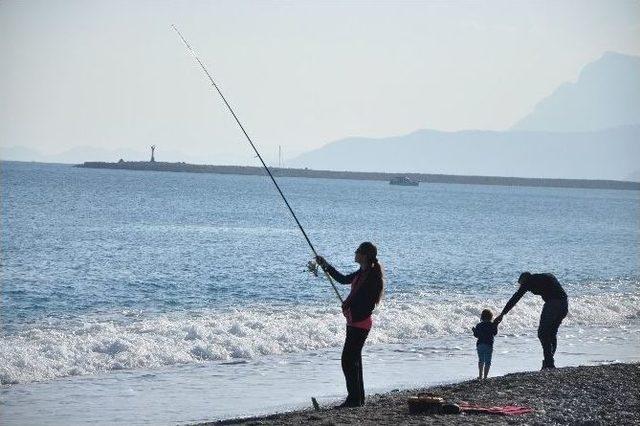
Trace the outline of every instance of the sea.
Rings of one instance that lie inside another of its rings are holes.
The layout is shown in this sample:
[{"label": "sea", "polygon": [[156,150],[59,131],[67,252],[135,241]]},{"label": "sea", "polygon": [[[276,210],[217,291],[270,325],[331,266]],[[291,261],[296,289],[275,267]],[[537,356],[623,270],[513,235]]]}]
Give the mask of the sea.
[{"label": "sea", "polygon": [[[186,424],[307,408],[313,395],[325,406],[346,397],[339,359],[346,326],[338,299],[325,278],[306,269],[313,254],[271,182],[264,176],[250,176],[88,169],[56,164],[1,162],[0,425],[73,424]],[[553,272],[569,295],[569,313],[558,334],[557,366],[592,365],[640,360],[640,191],[421,183],[419,187],[392,186],[385,182],[281,177],[277,180],[318,252],[342,272],[355,271],[354,251],[363,240],[376,243],[385,273],[385,297],[374,313],[374,324],[363,352],[364,378],[367,394],[473,379],[478,372],[472,329],[484,307],[498,313],[516,289],[520,272]],[[499,326],[490,376],[540,369],[542,356],[536,330],[542,304],[539,297],[526,294]],[[339,290],[345,297],[349,287],[340,285]]]}]

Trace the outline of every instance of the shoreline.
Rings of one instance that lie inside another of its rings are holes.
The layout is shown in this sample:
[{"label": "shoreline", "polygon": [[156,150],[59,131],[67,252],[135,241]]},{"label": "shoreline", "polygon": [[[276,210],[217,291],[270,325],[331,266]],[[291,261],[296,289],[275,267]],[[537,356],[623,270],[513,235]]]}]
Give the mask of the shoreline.
[{"label": "shoreline", "polygon": [[[513,373],[484,380],[469,380],[456,383],[369,395],[366,407],[343,409],[321,408],[318,412],[312,408],[296,411],[260,416],[220,420],[195,424],[199,426],[236,425],[363,424],[393,425],[402,424],[559,424],[566,423],[611,424],[640,424],[640,363],[615,363],[595,366],[564,367],[554,370],[539,372]],[[515,405],[532,408],[532,413],[514,416],[506,416],[483,414],[443,414],[437,415],[409,414],[406,400],[409,396],[425,392],[435,393],[454,403],[466,402],[489,407],[499,405]]]},{"label": "shoreline", "polygon": [[[596,189],[640,190],[640,182],[609,180],[540,178],[505,177],[495,176],[472,176],[418,173],[359,172],[270,167],[271,171],[275,177],[296,177],[338,179],[388,181],[394,177],[403,176],[422,183],[440,183],[509,186],[573,188]],[[110,162],[87,162],[73,166],[81,168],[146,171],[154,171],[250,175],[267,175],[263,167],[245,166],[199,165],[180,162],[119,161],[114,163]]]}]

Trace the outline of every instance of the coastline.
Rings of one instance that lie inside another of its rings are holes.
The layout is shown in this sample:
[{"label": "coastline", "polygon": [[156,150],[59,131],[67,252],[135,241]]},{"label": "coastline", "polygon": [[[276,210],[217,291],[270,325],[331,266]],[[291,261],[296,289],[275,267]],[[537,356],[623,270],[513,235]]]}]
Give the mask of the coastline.
[{"label": "coastline", "polygon": [[[269,167],[275,177],[294,177],[340,179],[388,181],[397,176],[404,176],[416,181],[424,183],[441,183],[510,186],[543,187],[631,190],[640,190],[640,182],[608,180],[539,178],[504,177],[494,176],[473,176],[415,173],[357,172]],[[226,174],[249,175],[267,175],[263,167],[245,166],[201,165],[177,162],[120,161],[118,162],[87,162],[73,166],[81,168],[125,170]]]},{"label": "coastline", "polygon": [[[367,398],[367,406],[359,408],[339,409],[323,408],[319,411],[310,409],[269,415],[216,421],[196,424],[200,426],[231,425],[363,424],[393,425],[400,424],[594,424],[640,424],[640,363],[617,363],[595,366],[565,367],[550,371],[507,374],[481,381],[472,380],[420,389],[404,390],[372,395]],[[408,414],[407,397],[423,392],[435,393],[454,403],[466,402],[484,406],[515,405],[533,408],[534,412],[522,415],[508,416],[481,414],[458,414],[440,415]]]}]

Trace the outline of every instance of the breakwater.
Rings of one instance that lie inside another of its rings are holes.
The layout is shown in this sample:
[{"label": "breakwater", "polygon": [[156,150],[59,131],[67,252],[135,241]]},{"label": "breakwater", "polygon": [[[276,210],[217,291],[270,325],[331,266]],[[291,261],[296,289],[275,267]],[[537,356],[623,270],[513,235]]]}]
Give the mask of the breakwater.
[{"label": "breakwater", "polygon": [[[502,177],[496,176],[472,176],[414,173],[357,172],[349,171],[339,171],[272,167],[270,169],[275,176],[282,177],[296,177],[388,181],[395,176],[404,176],[423,183],[442,183],[542,187],[557,187],[603,189],[634,190],[640,190],[640,182],[605,180],[539,178]],[[266,171],[262,167],[221,165],[202,165],[179,162],[155,162],[141,161],[135,162],[122,161],[118,162],[86,162],[75,166],[85,168],[129,170],[225,174],[248,175],[265,175]]]}]

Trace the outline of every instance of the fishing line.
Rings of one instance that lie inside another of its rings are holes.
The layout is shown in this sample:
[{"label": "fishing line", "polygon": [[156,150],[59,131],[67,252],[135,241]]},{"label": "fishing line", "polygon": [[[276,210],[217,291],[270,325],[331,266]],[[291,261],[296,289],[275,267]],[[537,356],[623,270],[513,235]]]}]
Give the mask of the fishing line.
[{"label": "fishing line", "polygon": [[[218,86],[205,66],[193,49],[175,25],[172,25],[172,27],[181,39],[194,58],[198,63],[217,92],[229,110],[253,149],[276,188],[294,219],[314,255],[314,259],[318,255],[312,243],[287,200],[267,165],[235,113]],[[324,273],[341,303],[344,302],[342,298],[329,274],[323,269]]]}]

